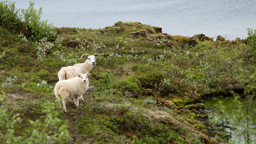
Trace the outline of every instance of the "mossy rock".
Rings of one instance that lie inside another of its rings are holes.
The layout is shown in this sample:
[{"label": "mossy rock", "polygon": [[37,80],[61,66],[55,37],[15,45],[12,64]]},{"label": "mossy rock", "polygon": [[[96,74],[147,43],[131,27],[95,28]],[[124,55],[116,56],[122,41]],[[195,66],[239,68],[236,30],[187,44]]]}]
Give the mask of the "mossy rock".
[{"label": "mossy rock", "polygon": [[173,102],[177,105],[184,105],[184,100],[182,99],[172,99]]},{"label": "mossy rock", "polygon": [[156,98],[158,104],[162,104],[160,105],[165,106],[171,108],[175,108],[178,106],[174,105],[176,104],[171,101],[172,100],[167,100],[163,98]]},{"label": "mossy rock", "polygon": [[213,41],[213,39],[209,37],[205,36],[205,34],[197,34],[191,37],[191,38],[197,41]]},{"label": "mossy rock", "polygon": [[216,41],[225,41],[225,38],[219,35],[218,35],[216,39]]},{"label": "mossy rock", "polygon": [[197,41],[189,37],[182,36],[178,35],[174,36],[173,39],[179,43],[184,47],[187,45],[195,47],[193,46],[196,46],[198,44]]},{"label": "mossy rock", "polygon": [[205,41],[204,40],[205,35],[203,34],[197,34],[191,37],[191,38],[195,40],[201,41]]},{"label": "mossy rock", "polygon": [[160,27],[153,27],[153,29],[154,29],[156,33],[162,33],[162,28]]},{"label": "mossy rock", "polygon": [[193,103],[193,102],[196,100],[191,98],[184,96],[186,97],[180,98],[175,98],[171,100],[177,105],[182,106]]},{"label": "mossy rock", "polygon": [[186,105],[185,108],[187,109],[191,109],[189,110],[194,109],[198,109],[196,110],[201,109],[205,109],[205,105],[202,103],[196,103],[198,104],[194,104]]}]

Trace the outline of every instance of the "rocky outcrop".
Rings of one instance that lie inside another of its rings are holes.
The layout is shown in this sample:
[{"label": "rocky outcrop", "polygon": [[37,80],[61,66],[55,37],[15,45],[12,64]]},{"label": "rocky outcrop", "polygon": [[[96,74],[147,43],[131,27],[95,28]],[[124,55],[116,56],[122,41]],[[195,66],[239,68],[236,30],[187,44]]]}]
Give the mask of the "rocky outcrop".
[{"label": "rocky outcrop", "polygon": [[191,37],[193,40],[202,41],[213,41],[213,39],[204,35],[205,34],[197,34]]},{"label": "rocky outcrop", "polygon": [[160,27],[153,27],[153,29],[154,29],[156,33],[162,33],[162,28]]},{"label": "rocky outcrop", "polygon": [[216,41],[225,41],[225,38],[219,35],[218,35],[216,39]]},{"label": "rocky outcrop", "polygon": [[193,46],[193,47],[197,45],[198,44],[196,40],[192,39],[191,37],[187,37],[178,35],[174,36],[173,35],[173,39],[179,43],[180,43],[182,47],[185,47],[186,45]]}]

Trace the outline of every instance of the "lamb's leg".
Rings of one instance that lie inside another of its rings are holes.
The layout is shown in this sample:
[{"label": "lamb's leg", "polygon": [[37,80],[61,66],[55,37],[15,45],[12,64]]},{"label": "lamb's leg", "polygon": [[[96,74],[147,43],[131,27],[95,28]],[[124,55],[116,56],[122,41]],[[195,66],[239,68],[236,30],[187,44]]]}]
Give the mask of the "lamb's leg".
[{"label": "lamb's leg", "polygon": [[84,100],[83,96],[82,94],[79,98],[79,99]]},{"label": "lamb's leg", "polygon": [[79,101],[80,97],[77,97],[79,98],[75,99],[75,104],[78,109],[79,107]]},{"label": "lamb's leg", "polygon": [[80,96],[76,98],[73,97],[72,99],[73,101],[71,102],[75,102],[74,103],[77,108],[77,102],[78,104],[77,100],[78,102],[80,98]]},{"label": "lamb's leg", "polygon": [[77,100],[80,98],[78,97],[76,98],[72,97],[72,99],[76,107],[77,107]]}]

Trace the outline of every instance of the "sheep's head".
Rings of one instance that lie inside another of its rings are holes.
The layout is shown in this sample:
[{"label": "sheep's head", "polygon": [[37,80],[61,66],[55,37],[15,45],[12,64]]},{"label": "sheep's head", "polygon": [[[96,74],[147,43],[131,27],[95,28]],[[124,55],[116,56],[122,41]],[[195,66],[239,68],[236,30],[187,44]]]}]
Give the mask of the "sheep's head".
[{"label": "sheep's head", "polygon": [[81,58],[85,57],[86,59],[86,61],[88,64],[93,66],[96,65],[96,57],[100,55],[96,54],[92,55],[87,54],[83,54],[81,57]]},{"label": "sheep's head", "polygon": [[82,74],[77,76],[80,77],[83,83],[84,82],[88,82],[89,81],[88,76],[91,74],[89,73],[85,73],[87,74]]}]

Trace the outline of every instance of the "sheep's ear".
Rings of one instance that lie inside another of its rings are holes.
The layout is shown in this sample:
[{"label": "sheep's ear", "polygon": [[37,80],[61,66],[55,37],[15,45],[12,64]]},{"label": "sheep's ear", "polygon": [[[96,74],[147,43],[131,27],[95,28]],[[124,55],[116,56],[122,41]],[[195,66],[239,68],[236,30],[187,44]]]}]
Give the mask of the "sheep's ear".
[{"label": "sheep's ear", "polygon": [[78,77],[81,77],[81,75],[78,75]]},{"label": "sheep's ear", "polygon": [[90,75],[90,73],[87,73],[87,75]]},{"label": "sheep's ear", "polygon": [[94,55],[95,57],[99,56],[99,54],[95,53]]},{"label": "sheep's ear", "polygon": [[82,54],[80,58],[81,60],[83,57],[87,57],[86,58],[90,55],[88,54]]}]

